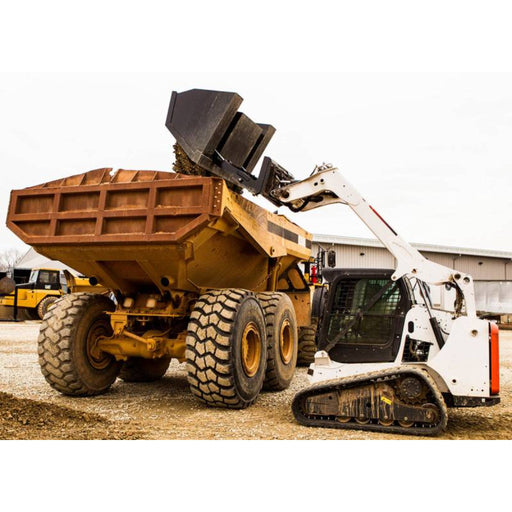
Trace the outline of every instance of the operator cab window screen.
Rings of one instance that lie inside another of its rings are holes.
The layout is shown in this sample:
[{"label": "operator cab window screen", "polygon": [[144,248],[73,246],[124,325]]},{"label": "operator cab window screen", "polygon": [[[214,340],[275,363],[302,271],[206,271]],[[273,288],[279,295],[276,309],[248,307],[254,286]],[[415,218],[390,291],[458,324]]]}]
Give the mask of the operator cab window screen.
[{"label": "operator cab window screen", "polygon": [[59,271],[47,270],[40,270],[38,271],[33,271],[31,275],[31,281],[35,287],[47,290],[59,290],[61,286],[59,275]]},{"label": "operator cab window screen", "polygon": [[43,284],[58,284],[60,281],[58,272],[52,271],[46,271],[42,270],[39,274],[39,282]]},{"label": "operator cab window screen", "polygon": [[327,337],[329,342],[338,337],[338,344],[386,345],[393,342],[396,323],[396,318],[400,311],[401,293],[397,282],[391,283],[388,279],[366,278],[353,278],[339,281],[336,289],[329,322]]}]

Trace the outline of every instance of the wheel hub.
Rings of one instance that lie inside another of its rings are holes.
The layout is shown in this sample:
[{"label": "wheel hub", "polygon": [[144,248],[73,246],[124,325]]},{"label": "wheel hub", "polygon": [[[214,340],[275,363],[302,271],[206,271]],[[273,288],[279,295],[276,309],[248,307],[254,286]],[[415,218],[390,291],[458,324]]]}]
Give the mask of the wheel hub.
[{"label": "wheel hub", "polygon": [[257,326],[254,322],[250,322],[246,326],[242,335],[241,351],[242,359],[242,364],[244,371],[248,377],[252,377],[256,375],[260,366],[261,350],[261,337]]},{"label": "wheel hub", "polygon": [[279,342],[280,352],[281,359],[284,364],[289,364],[292,359],[293,355],[293,340],[292,331],[290,323],[287,318],[282,324],[280,332]]},{"label": "wheel hub", "polygon": [[107,331],[102,323],[96,323],[91,326],[87,336],[86,347],[87,357],[91,366],[97,370],[102,370],[109,366],[111,362],[111,356],[105,352],[102,351],[98,346],[98,342],[101,337],[108,335]]}]

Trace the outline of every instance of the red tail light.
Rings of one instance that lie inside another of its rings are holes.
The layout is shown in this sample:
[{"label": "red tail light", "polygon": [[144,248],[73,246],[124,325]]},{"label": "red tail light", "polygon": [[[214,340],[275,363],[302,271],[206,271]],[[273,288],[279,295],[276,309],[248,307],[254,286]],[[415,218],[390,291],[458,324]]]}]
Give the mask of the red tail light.
[{"label": "red tail light", "polygon": [[497,325],[493,323],[490,323],[490,392],[491,395],[497,395],[499,392],[499,329]]},{"label": "red tail light", "polygon": [[318,282],[317,273],[317,268],[316,266],[312,266],[311,269],[311,281],[314,285],[315,284]]}]

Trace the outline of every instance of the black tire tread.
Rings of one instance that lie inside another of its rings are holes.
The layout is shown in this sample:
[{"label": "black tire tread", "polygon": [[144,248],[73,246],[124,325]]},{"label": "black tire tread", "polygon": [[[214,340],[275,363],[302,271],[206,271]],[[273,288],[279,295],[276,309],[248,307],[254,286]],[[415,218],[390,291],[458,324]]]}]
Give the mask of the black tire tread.
[{"label": "black tire tread", "polygon": [[50,306],[58,300],[61,298],[57,296],[50,295],[45,297],[41,300],[37,306],[37,315],[40,320],[43,320]]},{"label": "black tire tread", "polygon": [[71,334],[83,308],[88,304],[101,298],[105,301],[106,311],[112,302],[104,296],[87,293],[77,293],[64,296],[45,317],[41,325],[38,341],[38,358],[42,374],[51,387],[64,394],[74,396],[90,396],[102,394],[105,390],[95,390],[88,387],[80,378],[72,362],[71,343]]},{"label": "black tire tread", "polygon": [[234,379],[234,369],[232,361],[232,349],[230,343],[230,336],[234,327],[237,310],[243,299],[248,295],[255,296],[252,292],[239,289],[223,289],[209,291],[199,297],[190,316],[186,341],[186,353],[188,380],[191,391],[195,396],[208,405],[212,406],[239,409],[249,407],[256,399],[248,400],[238,394]]},{"label": "black tire tread", "polygon": [[274,325],[275,315],[280,301],[281,295],[285,295],[278,292],[264,292],[256,294],[264,311],[267,330],[267,341],[268,345],[267,354],[267,366],[263,388],[267,390],[280,391],[287,388],[288,385],[283,387],[279,377],[275,359],[271,350],[270,343],[272,343],[272,329]]},{"label": "black tire tread", "polygon": [[316,341],[315,343],[316,326],[304,326],[299,328],[298,353],[297,364],[301,366],[306,366],[314,362],[314,356],[317,350]]}]

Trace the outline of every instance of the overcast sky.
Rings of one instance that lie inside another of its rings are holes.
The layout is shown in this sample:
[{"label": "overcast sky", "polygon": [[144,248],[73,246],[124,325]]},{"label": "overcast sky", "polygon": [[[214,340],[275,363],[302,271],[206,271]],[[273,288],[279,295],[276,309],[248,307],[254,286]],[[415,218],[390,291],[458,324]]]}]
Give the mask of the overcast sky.
[{"label": "overcast sky", "polygon": [[[308,175],[315,165],[326,161],[337,166],[403,238],[413,242],[512,251],[512,74],[396,74],[351,73],[343,74],[207,73],[127,74],[3,74],[0,78],[0,112],[1,216],[5,219],[10,191],[101,167],[162,170],[171,170],[173,138],[164,126],[171,91],[201,88],[236,91],[245,99],[240,109],[257,122],[273,124],[277,130],[265,153],[300,178]],[[296,215],[283,208],[279,211],[312,232],[349,236],[372,237],[371,233],[347,207],[336,205]],[[1,223],[0,249],[22,245]],[[276,209],[263,199],[258,203]]]}]

